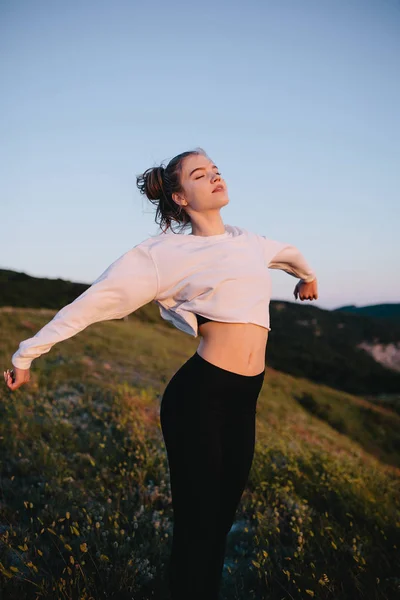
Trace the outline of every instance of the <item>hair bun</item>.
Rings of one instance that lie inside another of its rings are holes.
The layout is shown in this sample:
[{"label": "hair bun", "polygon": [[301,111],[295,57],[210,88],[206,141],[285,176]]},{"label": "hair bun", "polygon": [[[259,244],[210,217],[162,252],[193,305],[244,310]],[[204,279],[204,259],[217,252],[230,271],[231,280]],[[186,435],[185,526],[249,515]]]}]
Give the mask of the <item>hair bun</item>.
[{"label": "hair bun", "polygon": [[165,168],[162,166],[158,166],[147,169],[142,175],[137,177],[137,185],[141,193],[146,195],[149,200],[159,200],[163,197],[164,193],[164,176]]}]

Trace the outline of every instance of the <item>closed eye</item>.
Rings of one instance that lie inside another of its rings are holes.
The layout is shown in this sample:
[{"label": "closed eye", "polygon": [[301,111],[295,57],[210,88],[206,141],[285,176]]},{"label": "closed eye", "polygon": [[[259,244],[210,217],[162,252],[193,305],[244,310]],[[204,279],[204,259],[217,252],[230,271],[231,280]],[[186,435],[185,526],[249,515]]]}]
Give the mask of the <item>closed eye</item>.
[{"label": "closed eye", "polygon": [[[196,179],[198,179],[205,176],[203,175],[198,177],[194,178]],[[216,174],[221,175],[221,173],[220,172],[216,172]]]}]

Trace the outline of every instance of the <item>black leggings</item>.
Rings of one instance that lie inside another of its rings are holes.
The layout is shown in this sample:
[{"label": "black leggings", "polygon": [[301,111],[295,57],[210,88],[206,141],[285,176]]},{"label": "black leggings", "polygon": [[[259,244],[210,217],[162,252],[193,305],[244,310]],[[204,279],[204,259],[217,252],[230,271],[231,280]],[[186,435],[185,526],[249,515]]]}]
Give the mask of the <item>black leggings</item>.
[{"label": "black leggings", "polygon": [[162,398],[160,410],[160,420],[168,458],[174,519],[172,549],[168,567],[168,577],[172,600],[217,600],[222,576],[227,536],[234,521],[236,511],[247,481],[254,455],[256,410],[257,400],[263,384],[265,371],[253,376],[242,375],[219,367],[207,361],[196,352],[181,366],[168,383]]}]

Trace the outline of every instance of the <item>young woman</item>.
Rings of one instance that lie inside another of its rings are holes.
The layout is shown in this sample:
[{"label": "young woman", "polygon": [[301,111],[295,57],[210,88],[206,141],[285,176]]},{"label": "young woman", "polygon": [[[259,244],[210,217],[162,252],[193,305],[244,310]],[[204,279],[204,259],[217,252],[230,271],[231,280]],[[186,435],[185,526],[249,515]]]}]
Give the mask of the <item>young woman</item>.
[{"label": "young woman", "polygon": [[[195,337],[202,336],[197,350],[174,374],[165,388],[161,401],[160,418],[169,466],[174,520],[172,548],[168,569],[171,600],[217,600],[222,576],[227,537],[248,478],[254,454],[256,408],[264,377],[271,291],[269,268],[279,268],[300,279],[294,290],[295,299],[318,299],[316,276],[298,249],[292,245],[259,235],[238,226],[224,225],[219,210],[229,202],[226,183],[217,167],[202,149],[198,148],[175,156],[166,166],[152,167],[137,177],[137,187],[156,207],[156,222],[165,227],[161,234],[148,238],[117,259],[82,295],[64,308],[32,338],[22,342],[12,358],[14,379],[9,371],[4,374],[7,385],[12,391],[28,381],[31,361],[49,350],[55,343],[72,336],[96,321],[123,317],[150,301],[157,302],[162,318],[170,321],[179,329]],[[183,229],[190,224],[192,233],[177,235],[172,228],[173,220]]]}]

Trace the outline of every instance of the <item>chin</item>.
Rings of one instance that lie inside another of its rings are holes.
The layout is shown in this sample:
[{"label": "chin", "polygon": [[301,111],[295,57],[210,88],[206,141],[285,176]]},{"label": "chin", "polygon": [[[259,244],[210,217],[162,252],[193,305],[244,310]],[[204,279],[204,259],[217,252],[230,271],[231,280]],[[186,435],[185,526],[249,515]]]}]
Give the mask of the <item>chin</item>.
[{"label": "chin", "polygon": [[218,195],[220,196],[217,200],[219,201],[214,205],[217,207],[222,207],[228,204],[229,202],[229,198],[227,192],[226,194],[221,195],[223,194]]}]

